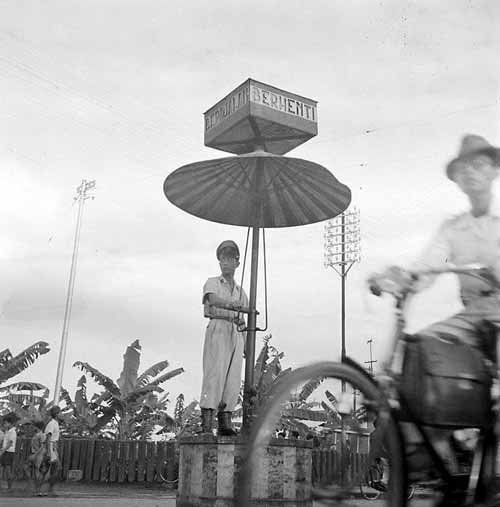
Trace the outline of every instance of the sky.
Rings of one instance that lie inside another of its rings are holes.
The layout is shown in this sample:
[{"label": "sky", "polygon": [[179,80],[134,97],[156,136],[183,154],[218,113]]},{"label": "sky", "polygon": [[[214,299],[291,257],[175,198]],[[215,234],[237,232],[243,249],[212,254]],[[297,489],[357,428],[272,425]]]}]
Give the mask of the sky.
[{"label": "sky", "polygon": [[[63,385],[72,392],[81,373],[71,365],[84,360],[115,380],[119,377],[125,347],[138,338],[142,346],[141,370],[164,358],[170,360],[170,368],[183,367],[186,372],[164,386],[173,399],[182,392],[188,401],[199,397],[204,328],[200,291],[207,277],[219,274],[214,250],[222,240],[232,238],[244,249],[246,229],[203,221],[176,208],[163,195],[163,180],[180,165],[226,155],[203,145],[203,112],[249,77],[318,101],[318,135],[289,154],[317,162],[350,187],[361,217],[361,261],[351,268],[346,282],[346,352],[362,364],[369,359],[368,339],[372,338],[374,358],[381,362],[387,350],[393,313],[390,297],[376,299],[366,291],[367,275],[388,265],[409,263],[421,251],[441,221],[466,208],[468,203],[444,173],[444,166],[457,152],[463,134],[478,133],[499,146],[500,5],[496,0],[388,1],[234,1],[72,0],[0,0],[0,350],[8,346],[14,355],[38,340],[48,341],[52,349],[15,380],[33,380],[54,387],[76,220],[75,190],[82,180],[96,180],[94,199],[85,201]],[[340,276],[323,265],[323,224],[266,231],[270,343],[285,353],[284,365],[293,367],[320,359],[340,358]],[[412,331],[459,309],[456,282],[446,275],[433,287],[415,299],[408,323]],[[263,318],[264,298],[261,264],[257,306]]]}]

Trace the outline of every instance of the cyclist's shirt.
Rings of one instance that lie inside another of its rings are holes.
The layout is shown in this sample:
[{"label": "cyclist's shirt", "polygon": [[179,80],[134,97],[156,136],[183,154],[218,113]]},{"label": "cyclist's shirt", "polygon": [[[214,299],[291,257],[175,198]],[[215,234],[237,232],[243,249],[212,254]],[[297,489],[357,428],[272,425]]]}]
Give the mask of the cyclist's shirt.
[{"label": "cyclist's shirt", "polygon": [[[416,262],[412,265],[410,269],[424,269],[443,268],[449,263],[460,265],[474,263],[489,266],[495,270],[495,274],[500,278],[500,210],[494,210],[487,214],[479,217],[474,217],[470,212],[461,214],[444,222]],[[465,305],[471,301],[485,295],[491,289],[489,285],[476,278],[465,275],[459,275],[460,286],[462,299]],[[420,282],[418,288],[422,289],[431,285],[436,277],[428,276]]]}]

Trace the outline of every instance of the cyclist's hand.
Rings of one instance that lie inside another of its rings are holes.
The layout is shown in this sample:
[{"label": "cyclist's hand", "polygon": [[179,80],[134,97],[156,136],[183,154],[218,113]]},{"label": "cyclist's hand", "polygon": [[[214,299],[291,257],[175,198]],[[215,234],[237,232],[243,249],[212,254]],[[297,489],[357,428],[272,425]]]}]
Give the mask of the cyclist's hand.
[{"label": "cyclist's hand", "polygon": [[370,290],[374,295],[379,296],[382,294],[382,290],[380,282],[380,274],[375,273],[370,276],[367,281]]},{"label": "cyclist's hand", "polygon": [[397,266],[390,266],[381,273],[372,275],[368,280],[369,288],[373,294],[379,296],[383,292],[387,292],[397,296],[404,292],[410,290],[415,279],[411,272]]}]

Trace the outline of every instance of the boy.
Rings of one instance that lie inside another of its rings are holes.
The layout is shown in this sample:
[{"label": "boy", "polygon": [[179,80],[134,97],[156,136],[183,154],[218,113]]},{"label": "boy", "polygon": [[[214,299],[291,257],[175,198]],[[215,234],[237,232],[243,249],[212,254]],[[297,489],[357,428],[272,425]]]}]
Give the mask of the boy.
[{"label": "boy", "polygon": [[3,419],[5,432],[2,447],[0,451],[0,464],[5,471],[5,475],[7,483],[7,488],[10,492],[12,489],[13,475],[13,467],[17,438],[17,434],[15,426],[18,418],[14,413],[8,413]]},{"label": "boy", "polygon": [[203,433],[212,433],[213,410],[218,409],[218,434],[228,436],[236,435],[231,424],[231,414],[237,402],[241,381],[241,374],[245,335],[239,329],[244,322],[240,313],[248,313],[248,299],[243,289],[236,284],[234,278],[235,271],[239,264],[239,248],[233,240],[222,241],[216,252],[222,274],[208,279],[204,286],[202,301],[204,308],[204,316],[210,320],[206,329],[203,353],[203,378],[200,402]]},{"label": "boy", "polygon": [[45,428],[44,434],[46,446],[46,451],[49,458],[50,467],[48,480],[49,484],[48,494],[55,497],[54,486],[57,481],[59,470],[59,466],[58,445],[60,429],[59,428],[58,418],[60,411],[60,406],[52,406],[49,411],[50,419]]},{"label": "boy", "polygon": [[28,479],[29,483],[33,484],[33,494],[40,496],[40,491],[43,478],[48,470],[47,464],[45,460],[46,455],[45,441],[45,437],[43,432],[44,424],[40,419],[32,423],[35,429],[35,433],[31,439],[30,454],[27,459],[24,469]]}]

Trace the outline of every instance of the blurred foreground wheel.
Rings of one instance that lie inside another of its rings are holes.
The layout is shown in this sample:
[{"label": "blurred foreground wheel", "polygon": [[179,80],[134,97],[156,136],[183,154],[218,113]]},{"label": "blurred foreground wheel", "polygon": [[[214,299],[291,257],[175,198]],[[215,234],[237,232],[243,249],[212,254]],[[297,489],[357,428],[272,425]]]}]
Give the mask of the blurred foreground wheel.
[{"label": "blurred foreground wheel", "polygon": [[[276,430],[284,423],[293,423],[294,408],[307,407],[304,411],[316,408],[318,418],[321,411],[325,426],[331,429],[331,434],[334,438],[336,466],[329,473],[318,476],[318,471],[314,473],[312,488],[308,490],[315,505],[344,506],[352,507],[366,505],[366,501],[360,491],[359,485],[369,476],[369,470],[374,458],[384,455],[388,464],[386,490],[379,501],[386,507],[406,507],[408,491],[406,471],[401,434],[384,396],[370,377],[354,367],[344,363],[322,362],[300,368],[285,375],[276,385],[252,426],[241,472],[239,476],[237,506],[246,507],[257,505],[261,499],[255,498],[255,491],[259,490],[260,485],[256,477],[266,465],[262,461]],[[371,423],[377,420],[377,433],[385,436],[382,442],[376,440],[368,444],[370,431],[374,428]],[[359,449],[352,449],[351,441],[356,443]],[[287,488],[293,487],[288,476]],[[303,481],[311,481],[310,476]]]}]

